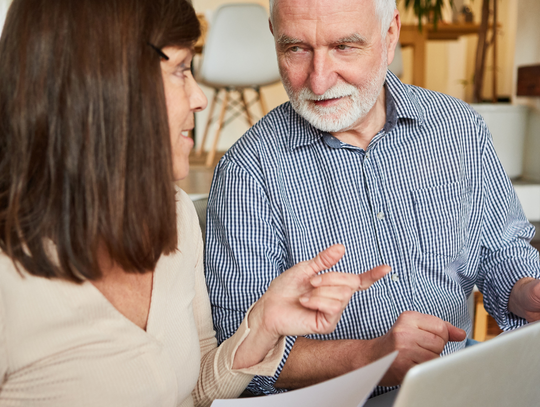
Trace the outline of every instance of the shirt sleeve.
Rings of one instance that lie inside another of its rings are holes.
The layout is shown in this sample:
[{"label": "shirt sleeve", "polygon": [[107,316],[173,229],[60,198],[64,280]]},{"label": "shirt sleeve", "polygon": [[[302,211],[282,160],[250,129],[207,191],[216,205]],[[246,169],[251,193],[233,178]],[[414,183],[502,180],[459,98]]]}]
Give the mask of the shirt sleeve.
[{"label": "shirt sleeve", "polygon": [[503,330],[510,330],[516,328],[526,323],[524,319],[513,314],[508,311],[508,303],[511,291],[515,283],[522,278],[529,277],[540,278],[540,265],[537,250],[529,244],[535,232],[534,226],[529,223],[524,214],[518,198],[510,180],[506,174],[495,152],[490,134],[483,119],[479,118],[479,126],[480,136],[483,143],[482,155],[482,189],[483,197],[481,243],[481,250],[477,286],[484,296],[484,304],[486,311],[492,315]]},{"label": "shirt sleeve", "polygon": [[[263,295],[272,281],[285,270],[286,250],[284,244],[284,239],[275,224],[271,206],[261,184],[253,174],[249,174],[225,155],[216,170],[209,198],[207,216],[206,278],[218,342],[222,342],[229,337],[237,330],[249,307]],[[259,376],[255,377],[247,389],[256,394],[269,394],[283,391],[275,388],[274,383],[278,378],[296,338],[287,336],[284,357],[273,377]]]},{"label": "shirt sleeve", "polygon": [[234,335],[217,347],[217,342],[212,322],[210,305],[204,278],[203,265],[202,243],[200,238],[197,252],[198,260],[196,268],[195,295],[193,302],[193,310],[198,332],[201,355],[201,367],[197,384],[192,394],[195,406],[209,406],[215,398],[225,399],[238,397],[248,384],[255,374],[273,376],[282,358],[285,344],[285,338],[281,339],[275,347],[269,351],[264,360],[258,364],[248,368],[233,370],[232,367],[235,355],[237,350],[250,331],[248,324],[249,311]]}]

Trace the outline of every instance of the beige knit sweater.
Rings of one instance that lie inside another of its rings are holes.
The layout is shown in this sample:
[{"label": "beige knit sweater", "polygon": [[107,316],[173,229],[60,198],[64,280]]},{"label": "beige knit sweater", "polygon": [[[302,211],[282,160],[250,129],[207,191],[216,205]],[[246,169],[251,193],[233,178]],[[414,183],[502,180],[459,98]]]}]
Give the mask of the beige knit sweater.
[{"label": "beige knit sweater", "polygon": [[141,329],[117,311],[91,283],[76,284],[59,280],[51,280],[17,272],[10,259],[0,253],[0,406],[169,406],[207,406],[216,398],[229,398],[238,396],[251,380],[253,374],[273,375],[283,355],[284,340],[257,366],[239,371],[230,370],[236,350],[249,331],[245,320],[236,334],[217,348],[203,272],[201,235],[193,205],[185,193],[179,189],[177,196],[179,244],[176,254],[160,258],[155,271],[150,309],[146,331]]}]

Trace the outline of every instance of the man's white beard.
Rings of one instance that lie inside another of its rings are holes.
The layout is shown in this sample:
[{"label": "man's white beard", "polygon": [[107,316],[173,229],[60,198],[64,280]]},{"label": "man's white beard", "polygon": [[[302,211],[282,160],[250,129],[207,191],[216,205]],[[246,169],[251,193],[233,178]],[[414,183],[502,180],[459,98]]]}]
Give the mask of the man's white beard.
[{"label": "man's white beard", "polygon": [[[316,128],[329,132],[337,132],[349,130],[360,120],[364,118],[374,106],[381,91],[386,76],[387,66],[387,58],[383,55],[380,66],[373,73],[365,85],[359,88],[348,83],[342,82],[329,89],[322,95],[316,95],[306,87],[296,93],[287,79],[283,74],[283,83],[294,110]],[[340,98],[344,98],[337,104],[330,107],[317,106],[313,101]]]}]

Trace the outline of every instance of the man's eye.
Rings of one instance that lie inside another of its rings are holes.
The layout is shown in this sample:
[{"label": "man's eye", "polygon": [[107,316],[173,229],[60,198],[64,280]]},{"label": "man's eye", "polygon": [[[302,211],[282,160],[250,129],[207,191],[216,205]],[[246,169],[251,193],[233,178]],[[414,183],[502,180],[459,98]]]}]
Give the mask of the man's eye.
[{"label": "man's eye", "polygon": [[351,47],[348,47],[350,46],[343,44],[341,44],[336,47],[340,50],[345,50]]},{"label": "man's eye", "polygon": [[300,47],[298,46],[294,46],[289,49],[290,51],[295,53],[300,51]]}]

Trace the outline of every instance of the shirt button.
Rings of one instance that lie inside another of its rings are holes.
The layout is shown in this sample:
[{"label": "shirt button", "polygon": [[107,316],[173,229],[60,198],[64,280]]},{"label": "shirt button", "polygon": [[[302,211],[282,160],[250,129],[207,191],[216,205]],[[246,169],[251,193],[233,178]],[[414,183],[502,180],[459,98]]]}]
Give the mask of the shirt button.
[{"label": "shirt button", "polygon": [[399,275],[397,273],[393,273],[391,277],[392,281],[396,282],[399,281]]},{"label": "shirt button", "polygon": [[366,155],[366,159],[369,159],[370,156],[370,152],[367,152]]},{"label": "shirt button", "polygon": [[379,220],[381,220],[385,218],[385,216],[383,212],[382,211],[378,213],[376,214],[378,215],[376,215]]}]

